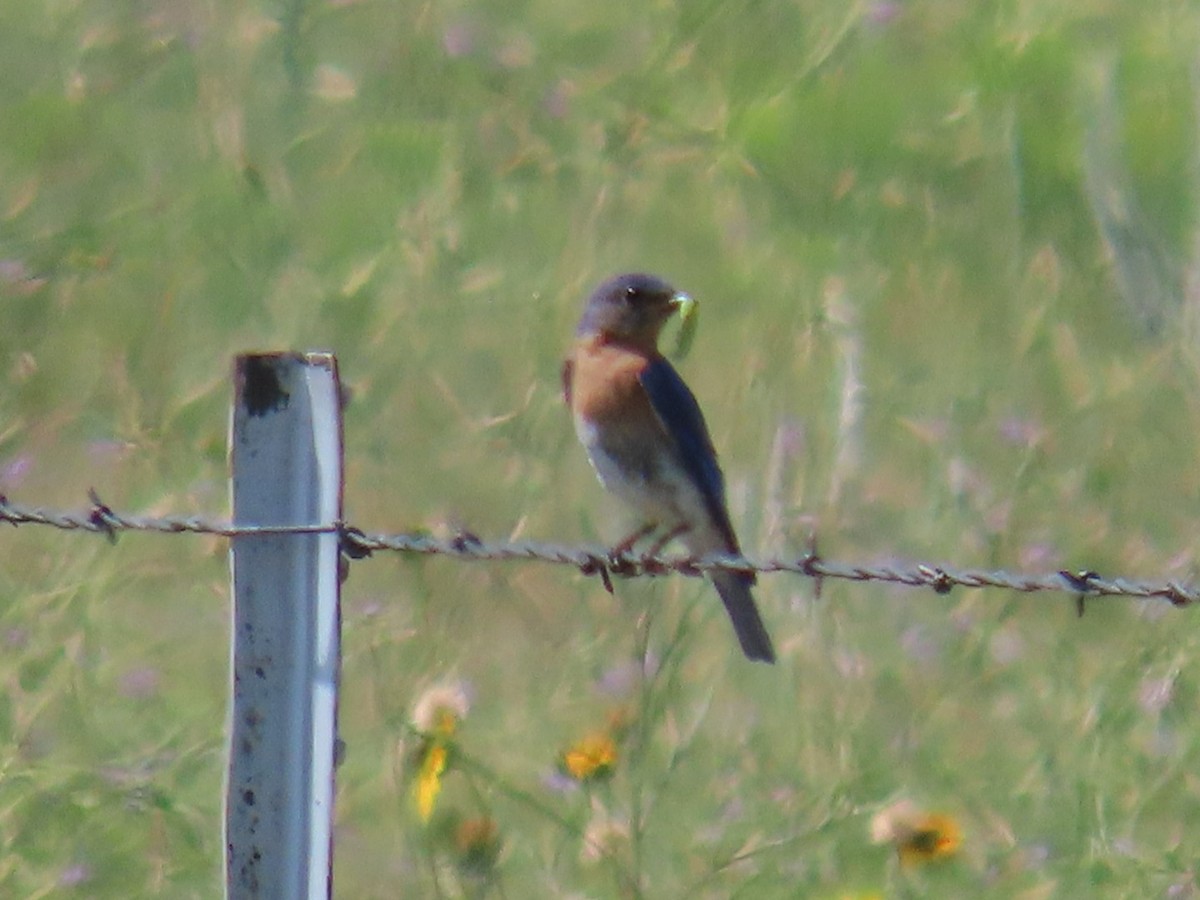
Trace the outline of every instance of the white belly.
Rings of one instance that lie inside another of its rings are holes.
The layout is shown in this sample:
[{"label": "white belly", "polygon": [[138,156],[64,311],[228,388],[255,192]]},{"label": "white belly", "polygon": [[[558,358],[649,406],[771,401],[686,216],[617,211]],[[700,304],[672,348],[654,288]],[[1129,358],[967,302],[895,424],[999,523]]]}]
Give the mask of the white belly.
[{"label": "white belly", "polygon": [[575,424],[577,434],[601,483],[611,492],[633,508],[647,522],[670,528],[682,523],[707,523],[710,516],[702,495],[679,465],[665,454],[644,462],[641,468],[623,463],[610,447],[601,441],[597,429],[576,417]]}]

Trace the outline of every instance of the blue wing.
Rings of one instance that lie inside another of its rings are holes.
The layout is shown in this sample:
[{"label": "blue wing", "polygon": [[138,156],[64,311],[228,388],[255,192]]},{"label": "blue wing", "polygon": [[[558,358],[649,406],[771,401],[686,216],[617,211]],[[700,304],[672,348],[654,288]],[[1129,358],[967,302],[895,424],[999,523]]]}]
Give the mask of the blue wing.
[{"label": "blue wing", "polygon": [[702,495],[715,524],[726,537],[732,551],[737,552],[737,543],[725,505],[724,480],[708,430],[697,401],[681,377],[665,358],[659,358],[648,365],[640,374],[639,380],[649,399],[653,410],[675,442],[679,461]]}]

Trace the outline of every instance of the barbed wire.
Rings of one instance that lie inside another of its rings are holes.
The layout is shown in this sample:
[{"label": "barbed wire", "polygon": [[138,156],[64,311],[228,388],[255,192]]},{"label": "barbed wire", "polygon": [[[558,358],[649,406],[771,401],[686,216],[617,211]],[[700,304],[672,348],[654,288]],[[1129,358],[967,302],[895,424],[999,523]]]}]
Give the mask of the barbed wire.
[{"label": "barbed wire", "polygon": [[1162,599],[1179,608],[1200,603],[1200,591],[1174,580],[1150,581],[1103,577],[1095,572],[1062,570],[1038,575],[1016,574],[998,570],[960,569],[917,563],[902,565],[858,565],[827,560],[817,553],[815,538],[802,557],[761,559],[729,556],[688,557],[615,553],[605,548],[557,544],[537,541],[486,541],[463,529],[451,537],[438,537],[428,533],[372,534],[342,521],[308,525],[238,525],[214,521],[202,516],[125,514],[113,510],[91,490],[89,509],[79,513],[17,504],[0,494],[0,523],[47,526],[61,530],[98,533],[114,541],[119,533],[128,531],[170,534],[202,534],[230,538],[253,535],[338,534],[343,555],[357,560],[381,551],[442,556],[471,561],[534,561],[572,566],[587,575],[600,577],[608,591],[613,591],[611,577],[663,576],[671,573],[694,576],[717,570],[762,574],[785,572],[813,578],[819,588],[825,578],[929,588],[944,595],[956,587],[973,588],[992,587],[1024,593],[1048,592],[1074,594],[1081,615],[1086,599],[1104,597]]}]

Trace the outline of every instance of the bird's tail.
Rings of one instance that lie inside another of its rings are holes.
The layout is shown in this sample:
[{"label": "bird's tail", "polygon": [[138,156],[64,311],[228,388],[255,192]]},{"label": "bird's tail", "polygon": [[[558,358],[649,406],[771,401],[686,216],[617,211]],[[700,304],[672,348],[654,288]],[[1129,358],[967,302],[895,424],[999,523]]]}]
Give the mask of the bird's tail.
[{"label": "bird's tail", "polygon": [[748,574],[726,571],[713,571],[712,579],[730,618],[744,654],[751,660],[774,663],[776,658],[771,639],[762,620],[751,591],[754,577]]}]

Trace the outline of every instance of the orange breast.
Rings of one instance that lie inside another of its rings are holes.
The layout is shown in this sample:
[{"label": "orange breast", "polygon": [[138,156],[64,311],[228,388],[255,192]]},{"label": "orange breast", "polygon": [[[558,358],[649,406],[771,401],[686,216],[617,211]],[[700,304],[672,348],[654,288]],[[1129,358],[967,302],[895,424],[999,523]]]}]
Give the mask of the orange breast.
[{"label": "orange breast", "polygon": [[616,423],[645,416],[654,417],[643,388],[638,379],[649,360],[643,352],[618,344],[603,342],[595,338],[584,338],[576,346],[572,359],[570,383],[571,408],[575,415],[596,423]]}]

